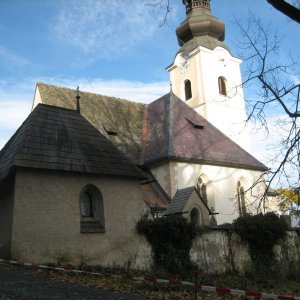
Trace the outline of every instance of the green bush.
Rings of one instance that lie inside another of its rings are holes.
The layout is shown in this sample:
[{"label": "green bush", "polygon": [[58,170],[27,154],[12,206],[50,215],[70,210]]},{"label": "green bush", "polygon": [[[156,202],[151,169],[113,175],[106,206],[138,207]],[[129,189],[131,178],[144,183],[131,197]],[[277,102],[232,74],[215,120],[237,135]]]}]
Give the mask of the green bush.
[{"label": "green bush", "polygon": [[278,217],[273,213],[268,213],[264,215],[263,214],[253,215],[248,215],[241,217],[234,221],[233,227],[235,232],[239,235],[242,241],[247,243],[249,249],[249,253],[252,261],[256,269],[256,271],[265,270],[272,266],[274,263],[274,256],[273,247],[278,243],[280,239],[284,238],[286,232],[289,228],[286,222]]},{"label": "green bush", "polygon": [[136,227],[139,234],[145,235],[152,248],[154,259],[154,267],[159,270],[164,270],[173,275],[184,275],[189,273],[193,265],[190,259],[189,253],[192,246],[193,240],[197,234],[197,230],[193,224],[188,223],[186,219],[179,215],[171,215],[171,216],[154,219],[148,219],[146,216],[139,220]]}]

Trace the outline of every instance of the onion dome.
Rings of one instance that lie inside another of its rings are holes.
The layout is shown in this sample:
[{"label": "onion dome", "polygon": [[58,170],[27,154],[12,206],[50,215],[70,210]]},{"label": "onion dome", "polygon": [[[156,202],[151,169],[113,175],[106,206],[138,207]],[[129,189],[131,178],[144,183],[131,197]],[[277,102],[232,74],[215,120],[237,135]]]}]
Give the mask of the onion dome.
[{"label": "onion dome", "polygon": [[228,50],[226,46],[223,42],[225,37],[225,26],[223,22],[216,18],[211,15],[210,0],[183,0],[183,4],[185,5],[186,9],[186,18],[184,22],[177,28],[176,33],[179,45],[185,50],[191,51],[198,46],[203,46],[212,50],[216,47],[219,46],[226,48]]}]

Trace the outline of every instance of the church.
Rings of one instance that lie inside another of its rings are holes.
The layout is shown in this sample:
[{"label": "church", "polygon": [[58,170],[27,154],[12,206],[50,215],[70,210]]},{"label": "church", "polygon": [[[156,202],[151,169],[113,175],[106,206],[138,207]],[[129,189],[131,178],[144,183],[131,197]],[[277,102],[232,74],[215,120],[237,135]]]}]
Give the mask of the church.
[{"label": "church", "polygon": [[259,200],[266,193],[265,174],[268,168],[249,153],[249,142],[245,128],[246,112],[240,68],[241,60],[235,57],[225,43],[225,27],[223,22],[211,15],[210,0],[183,0],[187,17],[176,30],[179,48],[172,63],[166,68],[170,75],[170,92],[150,104],[145,104],[41,83],[37,83],[32,108],[32,112],[0,152],[0,253],[2,257],[12,257],[25,261],[66,263],[115,264],[122,265],[139,250],[139,239],[135,231],[136,222],[146,211],[155,216],[181,214],[197,226],[214,226],[230,223],[239,216],[256,211]]}]

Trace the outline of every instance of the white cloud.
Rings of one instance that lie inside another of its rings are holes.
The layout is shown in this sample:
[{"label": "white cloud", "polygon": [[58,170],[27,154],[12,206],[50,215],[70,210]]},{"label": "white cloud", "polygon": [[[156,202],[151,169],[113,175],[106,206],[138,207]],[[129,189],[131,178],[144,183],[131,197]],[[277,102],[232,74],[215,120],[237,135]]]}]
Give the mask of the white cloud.
[{"label": "white cloud", "polygon": [[163,82],[146,83],[138,82],[133,82],[122,80],[115,80],[107,81],[100,79],[94,79],[90,81],[85,79],[68,79],[59,77],[51,78],[46,77],[42,78],[28,78],[22,82],[14,83],[6,81],[0,81],[0,92],[1,96],[0,107],[0,150],[8,140],[30,113],[35,89],[35,83],[39,81],[55,85],[67,87],[75,89],[77,84],[80,86],[80,90],[104,95],[117,97],[143,103],[148,103],[153,101],[165,94],[169,92],[169,82]]},{"label": "white cloud", "polygon": [[149,103],[168,93],[170,89],[169,82],[157,82],[147,83],[123,80],[104,80],[100,78],[90,80],[77,78],[71,79],[55,77],[53,78],[46,77],[42,78],[36,78],[36,80],[31,79],[32,82],[42,82],[54,85],[66,87],[76,89],[77,84],[81,91],[94,93],[109,96],[125,99],[137,102],[145,103]]},{"label": "white cloud", "polygon": [[0,122],[0,127],[1,129],[5,129],[14,130],[18,128],[28,115],[30,112],[31,107],[31,103],[28,101],[20,101],[14,100],[16,101],[0,101],[0,113],[1,117]]},{"label": "white cloud", "polygon": [[276,154],[276,153],[273,148],[275,144],[279,142],[277,137],[273,134],[270,132],[274,131],[271,129],[269,133],[263,128],[255,128],[253,124],[248,124],[248,125],[251,129],[249,134],[250,146],[250,153],[257,159],[263,163],[268,167],[271,167],[271,160]]},{"label": "white cloud", "polygon": [[12,135],[13,133],[14,132],[10,132],[4,135],[3,134],[2,132],[2,136],[0,138],[0,151],[8,141]]},{"label": "white cloud", "polygon": [[[284,147],[282,143],[287,137],[292,125],[291,120],[285,115],[278,115],[268,118],[267,121],[268,126],[267,130],[263,128],[256,128],[253,124],[249,123],[250,133],[249,135],[251,148],[250,153],[256,158],[262,162],[273,171],[277,169],[287,151]],[[298,180],[298,174],[299,170],[295,169],[295,166],[287,162],[285,166],[286,174],[289,178],[282,176],[277,176],[272,184],[274,186],[287,186],[290,184],[297,184]]]},{"label": "white cloud", "polygon": [[33,97],[29,97],[29,95],[24,95],[24,97],[14,96],[12,95],[9,100],[6,96],[6,100],[0,102],[0,116],[1,114],[0,123],[0,150],[19,127],[29,114],[31,110],[31,104],[32,106],[31,99]]},{"label": "white cloud", "polygon": [[135,82],[131,82],[120,80],[107,81],[99,80],[94,80],[91,82],[83,81],[79,82],[80,88],[82,90],[100,94],[104,95],[117,97],[134,101],[136,102],[149,103],[157,99],[165,94],[169,92],[169,86],[168,82],[159,82],[149,83]]},{"label": "white cloud", "polygon": [[146,6],[144,1],[136,0],[125,1],[123,0],[103,0],[99,1],[93,0],[80,1],[78,0],[70,2],[60,10],[50,30],[54,38],[65,45],[74,47],[76,51],[80,51],[85,54],[89,54],[89,59],[91,59],[91,54],[97,57],[106,58],[113,56],[120,56],[131,49],[136,44],[147,39],[150,39],[159,28],[157,19],[154,18],[153,10]]},{"label": "white cloud", "polygon": [[35,86],[26,81],[18,83],[8,81],[0,80],[0,92],[1,96],[0,105],[0,150],[4,145],[14,133],[30,113],[32,102],[34,87]]}]

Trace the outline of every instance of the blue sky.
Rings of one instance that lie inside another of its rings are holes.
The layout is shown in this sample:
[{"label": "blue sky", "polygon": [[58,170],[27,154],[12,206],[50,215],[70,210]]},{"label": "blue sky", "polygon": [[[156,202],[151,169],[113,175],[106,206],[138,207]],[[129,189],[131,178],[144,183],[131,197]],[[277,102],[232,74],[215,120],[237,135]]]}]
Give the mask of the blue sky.
[{"label": "blue sky", "polygon": [[[165,69],[171,63],[178,48],[175,33],[176,27],[184,20],[185,10],[181,0],[171,0],[173,9],[168,17],[168,24],[162,27],[158,26],[164,15],[164,10],[145,5],[155,0],[0,0],[0,149],[30,112],[36,81],[74,88],[79,85],[82,90],[115,96],[141,102],[149,102],[169,91],[169,77]],[[299,26],[275,10],[264,0],[211,0],[212,14],[226,23],[226,42],[234,54],[238,53],[235,42],[239,32],[233,22],[235,16],[246,22],[249,10],[256,13],[266,23],[270,23],[284,38],[282,42],[283,48],[278,57],[283,58],[291,52],[295,55],[299,55],[299,48],[294,50],[299,36]],[[259,153],[261,145],[257,135],[257,149],[252,150],[254,154]]]}]

